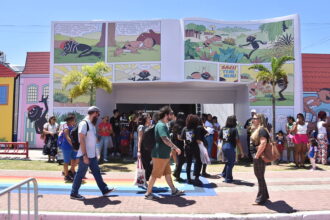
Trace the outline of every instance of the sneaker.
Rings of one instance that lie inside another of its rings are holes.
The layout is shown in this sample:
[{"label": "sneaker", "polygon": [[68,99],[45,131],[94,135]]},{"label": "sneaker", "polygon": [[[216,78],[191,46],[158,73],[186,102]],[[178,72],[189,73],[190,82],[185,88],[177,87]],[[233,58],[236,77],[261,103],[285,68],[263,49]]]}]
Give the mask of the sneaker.
[{"label": "sneaker", "polygon": [[152,193],[149,194],[145,194],[145,199],[148,200],[156,200],[159,198]]},{"label": "sneaker", "polygon": [[76,200],[85,200],[85,197],[81,196],[80,194],[76,194],[76,195],[71,194],[70,197],[71,199]]},{"label": "sneaker", "polygon": [[187,179],[187,184],[193,184],[194,183],[191,179]]},{"label": "sneaker", "polygon": [[182,190],[178,190],[177,187],[173,193],[172,191],[172,196],[180,196],[186,193]]},{"label": "sneaker", "polygon": [[199,186],[199,187],[203,186],[203,184],[201,180],[199,179],[195,179],[193,183],[194,186]]},{"label": "sneaker", "polygon": [[65,182],[73,182],[73,178],[72,177],[68,175],[69,176],[65,176],[64,178]]},{"label": "sneaker", "polygon": [[107,196],[111,195],[109,194],[115,190],[112,186],[112,188],[108,188],[106,192],[102,194],[104,195],[103,196],[107,197]]},{"label": "sneaker", "polygon": [[206,178],[212,177],[211,176],[211,175],[207,173],[203,173],[202,176]]}]

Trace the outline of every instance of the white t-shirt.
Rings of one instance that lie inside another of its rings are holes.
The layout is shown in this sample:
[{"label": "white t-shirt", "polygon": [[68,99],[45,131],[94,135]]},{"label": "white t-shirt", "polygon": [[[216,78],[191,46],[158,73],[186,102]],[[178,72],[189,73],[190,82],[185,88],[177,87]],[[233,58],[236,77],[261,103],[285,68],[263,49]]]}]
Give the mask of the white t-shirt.
[{"label": "white t-shirt", "polygon": [[45,123],[43,128],[52,133],[56,133],[57,131],[59,126],[58,123],[56,123],[53,125],[51,125],[51,124],[47,122],[48,123]]},{"label": "white t-shirt", "polygon": [[327,131],[326,128],[322,125],[327,122],[322,121],[319,121],[317,122],[318,134],[327,134]]},{"label": "white t-shirt", "polygon": [[[96,157],[96,150],[97,138],[96,129],[94,125],[92,124],[88,118],[89,117],[85,117],[85,119],[79,123],[78,132],[79,135],[80,133],[86,135],[85,137],[86,149],[88,158],[92,158]],[[77,157],[81,157],[83,154],[81,150],[81,148],[79,148],[77,155]],[[87,124],[88,122],[89,127],[89,131],[87,133]]]},{"label": "white t-shirt", "polygon": [[207,131],[210,135],[214,134],[214,131],[213,124],[208,121],[207,122],[206,120],[205,125]]},{"label": "white t-shirt", "polygon": [[297,134],[307,134],[307,128],[308,124],[306,121],[304,125],[300,125],[298,122],[297,126]]}]

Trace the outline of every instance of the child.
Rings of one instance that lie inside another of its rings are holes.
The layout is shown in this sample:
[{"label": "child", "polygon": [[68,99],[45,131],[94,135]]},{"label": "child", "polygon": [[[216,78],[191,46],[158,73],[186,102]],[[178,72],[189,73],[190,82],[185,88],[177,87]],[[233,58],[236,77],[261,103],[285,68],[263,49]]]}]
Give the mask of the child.
[{"label": "child", "polygon": [[128,155],[129,151],[130,139],[130,132],[129,132],[127,127],[125,126],[124,125],[120,133],[120,138],[121,154],[122,158],[124,155]]},{"label": "child", "polygon": [[285,150],[284,143],[285,141],[283,131],[281,130],[276,134],[276,138],[277,148],[280,154],[279,162],[283,162],[282,160],[283,152],[284,148]]},{"label": "child", "polygon": [[316,161],[316,156],[318,145],[317,140],[316,142],[315,138],[311,138],[309,141],[309,145],[308,143],[309,149],[308,156],[310,160],[310,162],[312,166],[311,171],[312,171],[316,170],[316,166],[315,159]]}]

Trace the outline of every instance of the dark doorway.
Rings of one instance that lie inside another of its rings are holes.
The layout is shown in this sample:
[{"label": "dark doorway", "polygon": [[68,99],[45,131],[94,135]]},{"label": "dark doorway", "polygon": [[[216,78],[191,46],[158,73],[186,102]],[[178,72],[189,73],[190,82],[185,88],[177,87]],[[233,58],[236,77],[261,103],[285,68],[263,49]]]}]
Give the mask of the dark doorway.
[{"label": "dark doorway", "polygon": [[175,113],[179,112],[183,112],[186,114],[184,115],[191,114],[196,114],[196,105],[194,104],[116,104],[117,108],[121,113],[125,112],[127,113],[135,111],[152,112],[156,112],[162,107],[166,105],[170,105],[170,106]]}]

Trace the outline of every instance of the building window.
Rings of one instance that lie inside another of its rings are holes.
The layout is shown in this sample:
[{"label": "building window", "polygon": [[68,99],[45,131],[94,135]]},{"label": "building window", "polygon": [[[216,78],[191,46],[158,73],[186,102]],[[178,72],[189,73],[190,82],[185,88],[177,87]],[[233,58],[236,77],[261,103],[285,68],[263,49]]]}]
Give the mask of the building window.
[{"label": "building window", "polygon": [[45,97],[49,96],[49,85],[47,84],[43,86],[42,96],[43,95]]},{"label": "building window", "polygon": [[37,85],[30,85],[29,87],[28,85],[27,96],[27,102],[29,103],[33,103],[37,102],[38,96],[38,89]]},{"label": "building window", "polygon": [[0,85],[0,105],[7,105],[8,103],[8,85]]}]

